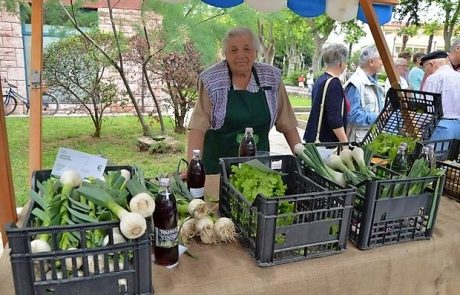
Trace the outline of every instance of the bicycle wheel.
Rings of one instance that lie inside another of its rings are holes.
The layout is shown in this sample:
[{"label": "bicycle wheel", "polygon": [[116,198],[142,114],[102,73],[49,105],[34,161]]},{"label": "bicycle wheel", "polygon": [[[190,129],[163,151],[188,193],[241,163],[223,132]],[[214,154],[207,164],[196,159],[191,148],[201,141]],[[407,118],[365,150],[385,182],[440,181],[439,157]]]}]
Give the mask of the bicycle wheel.
[{"label": "bicycle wheel", "polygon": [[3,95],[3,103],[5,115],[7,116],[15,111],[15,110],[17,106],[17,99],[10,95]]},{"label": "bicycle wheel", "polygon": [[52,115],[56,114],[59,108],[59,102],[57,98],[52,94],[48,93],[43,93],[42,98],[42,115]]}]

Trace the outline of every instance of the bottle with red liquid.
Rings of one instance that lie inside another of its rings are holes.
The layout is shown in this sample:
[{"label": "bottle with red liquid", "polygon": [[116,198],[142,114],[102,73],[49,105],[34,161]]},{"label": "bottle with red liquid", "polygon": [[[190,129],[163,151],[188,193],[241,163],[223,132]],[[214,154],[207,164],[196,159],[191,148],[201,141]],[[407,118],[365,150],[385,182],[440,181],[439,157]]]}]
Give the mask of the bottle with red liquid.
[{"label": "bottle with red liquid", "polygon": [[187,185],[193,198],[198,198],[204,200],[204,190],[206,175],[205,171],[204,166],[201,160],[201,151],[197,149],[192,151],[192,159],[189,164],[187,172]]},{"label": "bottle with red liquid", "polygon": [[240,144],[239,149],[239,157],[243,157],[254,156],[256,155],[256,144],[253,135],[253,128],[249,127],[245,127],[245,134],[243,139]]},{"label": "bottle with red liquid", "polygon": [[154,226],[154,238],[153,247],[156,264],[164,266],[175,266],[178,262],[179,255],[178,250],[178,218],[176,200],[169,187],[170,183],[169,178],[161,178],[159,182],[160,188],[158,195],[155,200],[155,210],[153,214]]}]

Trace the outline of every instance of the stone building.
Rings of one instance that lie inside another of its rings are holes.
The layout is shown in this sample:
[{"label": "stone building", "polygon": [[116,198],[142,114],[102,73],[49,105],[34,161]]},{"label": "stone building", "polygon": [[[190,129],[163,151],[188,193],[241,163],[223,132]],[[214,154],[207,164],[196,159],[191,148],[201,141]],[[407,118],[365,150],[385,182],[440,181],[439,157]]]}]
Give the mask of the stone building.
[{"label": "stone building", "polygon": [[[17,86],[19,93],[25,96],[29,94],[26,86],[29,82],[30,62],[31,34],[31,28],[30,24],[22,23],[19,17],[19,13],[15,14],[4,12],[0,12],[0,77]],[[118,0],[112,10],[117,29],[129,37],[136,34],[136,28],[141,22],[140,0]],[[144,112],[150,112],[153,108],[153,103],[145,85],[143,85],[140,65],[135,65],[126,63],[126,70],[129,74],[129,83],[131,88],[139,102],[140,106],[144,105]],[[88,1],[84,6],[86,11],[97,12],[98,26],[101,31],[112,32],[112,28],[109,15],[109,11],[106,0],[92,2]],[[44,47],[60,38],[52,35],[53,27],[44,25]],[[155,14],[151,12],[147,15],[148,26],[156,26],[161,25],[161,16]],[[114,79],[121,90],[125,89],[124,85],[117,71],[113,70],[109,75]],[[130,110],[129,106],[120,111],[117,106],[113,106],[109,111],[116,112]],[[64,110],[66,106],[65,100],[60,103]],[[18,107],[17,113],[23,112],[22,108]],[[4,92],[7,85],[2,85]],[[162,97],[160,91],[158,96]]]}]

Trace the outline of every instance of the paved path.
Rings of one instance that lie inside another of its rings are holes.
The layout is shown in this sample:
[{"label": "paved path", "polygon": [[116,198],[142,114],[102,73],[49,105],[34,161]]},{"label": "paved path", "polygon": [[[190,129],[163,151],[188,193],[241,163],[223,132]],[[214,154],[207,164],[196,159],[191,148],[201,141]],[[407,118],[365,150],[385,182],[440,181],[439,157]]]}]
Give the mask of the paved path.
[{"label": "paved path", "polygon": [[[281,154],[292,154],[292,153],[285,139],[283,134],[276,131],[276,128],[272,128],[269,134],[270,147],[270,151],[274,153]],[[298,128],[297,129],[299,133],[301,139],[302,138],[304,133],[304,129]]]}]

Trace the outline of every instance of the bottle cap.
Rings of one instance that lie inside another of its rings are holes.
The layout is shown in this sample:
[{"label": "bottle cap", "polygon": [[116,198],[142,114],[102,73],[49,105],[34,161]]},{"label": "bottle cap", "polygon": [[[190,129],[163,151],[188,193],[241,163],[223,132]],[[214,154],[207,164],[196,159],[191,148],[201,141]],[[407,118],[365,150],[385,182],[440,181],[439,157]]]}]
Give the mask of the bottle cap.
[{"label": "bottle cap", "polygon": [[169,186],[170,184],[170,179],[168,178],[160,178],[159,181],[159,185],[162,186]]},{"label": "bottle cap", "polygon": [[201,150],[197,149],[193,149],[195,150],[192,150],[192,154],[195,155],[201,155]]},{"label": "bottle cap", "polygon": [[251,132],[252,133],[253,132],[253,128],[251,127],[246,127],[245,130],[246,133]]},{"label": "bottle cap", "polygon": [[422,149],[422,153],[429,153],[430,149],[428,146],[424,146]]}]

